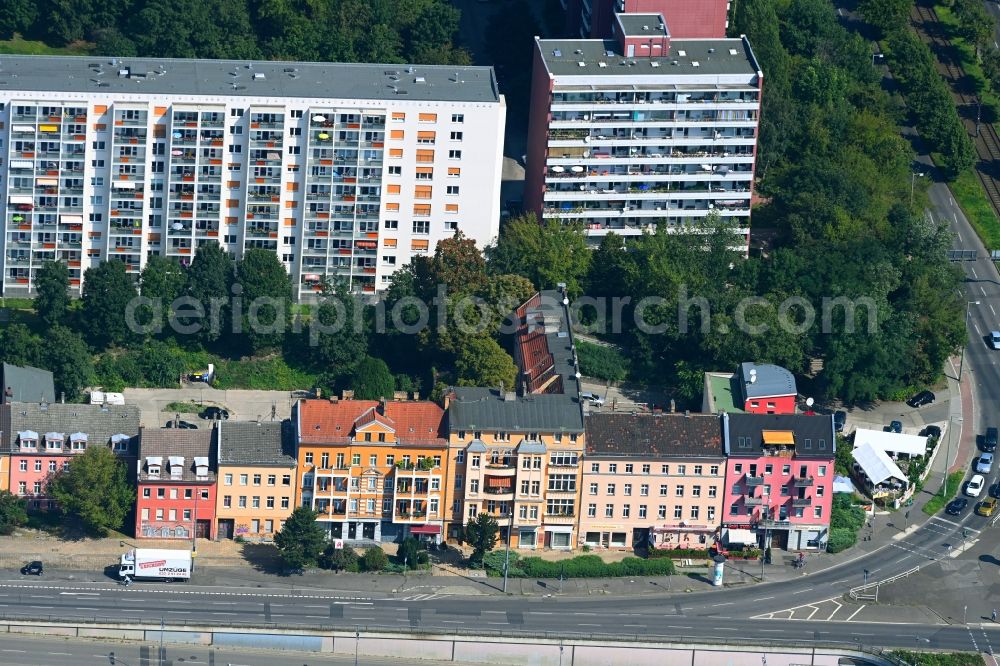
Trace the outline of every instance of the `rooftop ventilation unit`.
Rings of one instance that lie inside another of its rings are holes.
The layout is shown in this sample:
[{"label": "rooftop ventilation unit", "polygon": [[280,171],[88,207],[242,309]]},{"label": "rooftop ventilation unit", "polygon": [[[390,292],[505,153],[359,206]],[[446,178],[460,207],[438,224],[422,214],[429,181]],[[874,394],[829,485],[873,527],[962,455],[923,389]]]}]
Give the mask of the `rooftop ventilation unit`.
[{"label": "rooftop ventilation unit", "polygon": [[266,78],[265,74],[260,72],[255,72],[253,75],[253,80],[265,80]]},{"label": "rooftop ventilation unit", "polygon": [[691,65],[693,66],[691,67],[700,67],[700,62],[696,61],[692,61]]},{"label": "rooftop ventilation unit", "polygon": [[686,51],[682,50],[679,50],[677,53],[679,57],[686,57]]},{"label": "rooftop ventilation unit", "polygon": [[735,56],[738,55],[738,51],[735,49],[729,49],[729,53],[731,56]]},{"label": "rooftop ventilation unit", "polygon": [[421,84],[421,83],[425,83],[426,81],[425,77],[421,76],[418,76],[414,78],[414,83]]},{"label": "rooftop ventilation unit", "polygon": [[651,61],[651,67],[652,67],[656,68],[660,66],[660,63],[657,61]]},{"label": "rooftop ventilation unit", "polygon": [[579,67],[586,67],[586,62],[582,61],[578,61],[578,63],[577,63]]},{"label": "rooftop ventilation unit", "polygon": [[554,51],[553,49],[552,55],[555,57],[561,57],[562,55],[561,51],[559,49],[555,49]]},{"label": "rooftop ventilation unit", "polygon": [[601,68],[605,68],[607,67],[607,63],[603,61],[599,61],[598,66]]}]

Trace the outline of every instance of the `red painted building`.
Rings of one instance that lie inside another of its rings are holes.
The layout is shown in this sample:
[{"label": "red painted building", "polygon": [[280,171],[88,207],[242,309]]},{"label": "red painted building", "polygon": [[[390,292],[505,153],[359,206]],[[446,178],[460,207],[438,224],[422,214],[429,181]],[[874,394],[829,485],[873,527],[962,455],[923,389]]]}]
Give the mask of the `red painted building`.
[{"label": "red painted building", "polygon": [[794,414],[796,410],[797,389],[795,379],[791,372],[777,365],[744,362],[736,373],[706,373],[702,412],[711,413]]},{"label": "red painted building", "polygon": [[140,431],[137,470],[136,538],[191,539],[194,530],[199,538],[214,538],[216,503],[217,465],[214,442],[215,430],[144,429]]},{"label": "red painted building", "polygon": [[723,414],[723,438],[726,455],[726,482],[722,521],[722,541],[731,548],[747,545],[795,550],[824,550],[829,536],[829,526],[832,504],[836,439],[832,415],[778,414]]},{"label": "red painted building", "polygon": [[139,430],[140,411],[134,405],[92,405],[51,403],[15,403],[3,405],[0,427],[3,431],[3,440],[10,455],[10,491],[26,500],[29,510],[55,509],[55,502],[47,496],[46,488],[52,475],[67,468],[74,457],[82,454],[90,447],[105,446],[110,448],[123,459],[131,471],[135,456],[136,436]]},{"label": "red painted building", "polygon": [[632,14],[663,14],[672,38],[681,39],[710,38],[725,38],[728,24],[728,7],[730,0],[569,0],[567,4],[567,32],[570,37],[605,39],[611,37],[615,13]]}]

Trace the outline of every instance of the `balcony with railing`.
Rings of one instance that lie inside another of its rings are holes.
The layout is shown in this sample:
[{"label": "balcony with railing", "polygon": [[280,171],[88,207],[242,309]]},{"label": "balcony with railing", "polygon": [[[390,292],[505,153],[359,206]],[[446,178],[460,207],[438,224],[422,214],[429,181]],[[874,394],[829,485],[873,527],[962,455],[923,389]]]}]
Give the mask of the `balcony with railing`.
[{"label": "balcony with railing", "polygon": [[752,476],[748,474],[746,475],[745,484],[749,487],[758,487],[764,484],[764,476]]},{"label": "balcony with railing", "polygon": [[795,477],[793,480],[793,485],[796,487],[809,487],[813,486],[814,482],[814,478],[810,476],[803,477]]},{"label": "balcony with railing", "polygon": [[812,505],[812,497],[797,497],[792,499],[792,506],[797,508],[801,508],[808,507]]}]

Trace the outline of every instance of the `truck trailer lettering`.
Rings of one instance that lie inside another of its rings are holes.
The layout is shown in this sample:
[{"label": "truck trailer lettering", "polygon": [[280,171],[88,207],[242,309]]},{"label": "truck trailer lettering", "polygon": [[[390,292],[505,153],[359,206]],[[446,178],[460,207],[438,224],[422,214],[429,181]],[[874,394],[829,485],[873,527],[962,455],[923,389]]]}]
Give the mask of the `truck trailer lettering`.
[{"label": "truck trailer lettering", "polygon": [[139,564],[139,568],[141,569],[156,568],[161,567],[166,564],[166,560],[157,560],[155,561],[143,562]]}]

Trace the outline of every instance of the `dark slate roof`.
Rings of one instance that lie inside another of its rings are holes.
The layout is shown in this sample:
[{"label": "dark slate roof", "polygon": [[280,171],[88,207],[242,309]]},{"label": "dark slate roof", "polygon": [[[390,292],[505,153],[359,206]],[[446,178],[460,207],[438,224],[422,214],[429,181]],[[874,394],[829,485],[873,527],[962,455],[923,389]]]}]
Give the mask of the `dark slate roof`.
[{"label": "dark slate roof", "polygon": [[4,363],[2,369],[2,387],[5,392],[8,387],[12,390],[12,396],[7,399],[13,402],[56,402],[53,379],[53,374],[49,371],[33,367],[23,367],[11,365]]},{"label": "dark slate roof", "polygon": [[[750,362],[741,363],[740,374],[744,394],[747,399],[794,395],[797,394],[795,379],[791,372],[784,368],[773,364],[758,364]],[[750,383],[751,370],[755,371],[756,381]]]},{"label": "dark slate roof", "polygon": [[[209,465],[208,481],[214,483],[216,475],[217,461],[214,449],[214,429],[203,429],[187,430],[167,428],[142,428],[139,435],[139,482],[155,483],[177,481],[171,478],[168,466],[169,456],[179,456],[184,458],[184,470],[180,481],[191,482],[196,481],[194,457],[207,457]],[[149,479],[147,460],[151,456],[158,456],[162,458],[162,470],[158,479]]]},{"label": "dark slate roof", "polygon": [[10,405],[3,403],[0,407],[0,455],[10,450],[9,444],[13,439],[9,436],[11,419],[10,410]]},{"label": "dark slate roof", "polygon": [[510,394],[511,399],[505,399],[505,395],[496,389],[472,387],[457,387],[451,389],[448,411],[449,429],[454,432],[471,430],[521,432],[584,432],[582,406],[578,397],[564,394],[547,394],[516,397]]},{"label": "dark slate roof", "polygon": [[723,455],[721,419],[715,414],[647,414],[591,413],[586,417],[586,454],[599,456],[604,455],[647,457],[709,457],[722,459]]},{"label": "dark slate roof", "polygon": [[294,441],[290,420],[265,422],[247,421],[222,421],[218,423],[219,465],[229,465],[250,466],[254,465],[292,467],[296,464],[294,454]]},{"label": "dark slate roof", "polygon": [[[758,456],[763,453],[763,431],[791,431],[794,436],[794,456],[801,457],[833,458],[835,453],[835,435],[832,415],[781,414],[723,414],[723,434],[727,455],[743,455]],[[740,448],[739,442],[740,437],[749,438],[750,448]]]},{"label": "dark slate roof", "polygon": [[[20,452],[16,433],[24,431],[35,431],[42,437],[49,432],[63,433],[68,441],[70,434],[80,432],[88,434],[88,445],[107,445],[113,435],[122,434],[135,438],[139,431],[140,411],[136,405],[98,405],[53,403],[44,405],[37,403],[14,403],[10,407],[10,431],[4,433],[7,449],[13,453]],[[135,446],[134,441],[130,443],[129,452],[134,454]],[[40,447],[37,453],[42,455],[46,452]]]}]

